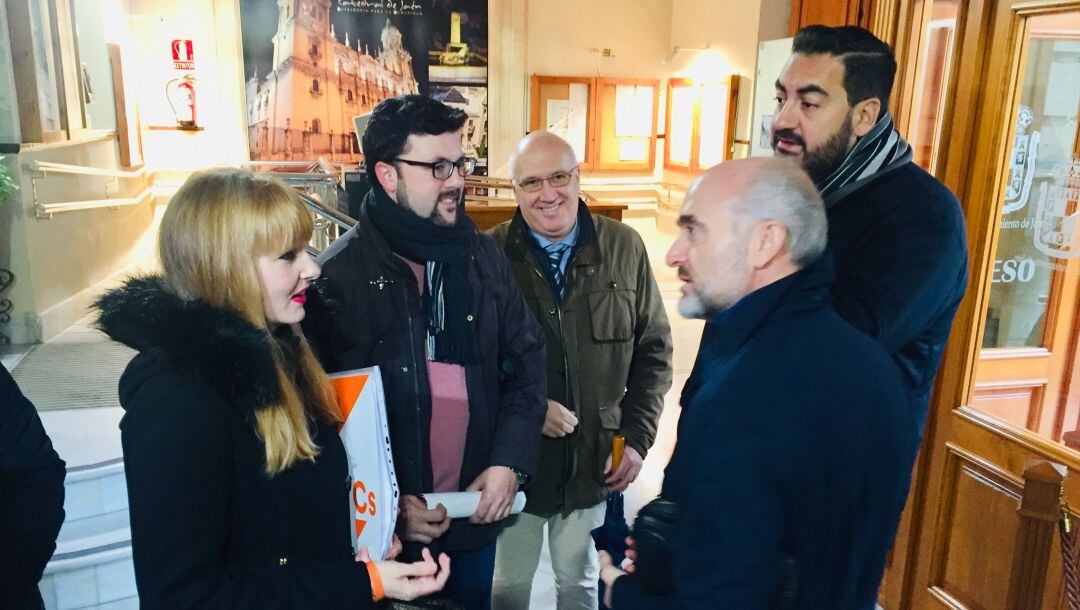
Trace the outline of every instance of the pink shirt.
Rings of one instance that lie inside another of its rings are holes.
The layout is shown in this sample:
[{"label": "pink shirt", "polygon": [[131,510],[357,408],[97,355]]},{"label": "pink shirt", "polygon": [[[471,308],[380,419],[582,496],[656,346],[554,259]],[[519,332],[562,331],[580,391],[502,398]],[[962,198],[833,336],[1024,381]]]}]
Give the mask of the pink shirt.
[{"label": "pink shirt", "polygon": [[[464,366],[427,360],[427,368],[431,399],[430,451],[433,475],[433,492],[455,492],[460,490],[460,477],[469,419],[469,409],[465,371]],[[420,293],[424,293],[424,266],[400,257],[410,267],[417,279]]]}]

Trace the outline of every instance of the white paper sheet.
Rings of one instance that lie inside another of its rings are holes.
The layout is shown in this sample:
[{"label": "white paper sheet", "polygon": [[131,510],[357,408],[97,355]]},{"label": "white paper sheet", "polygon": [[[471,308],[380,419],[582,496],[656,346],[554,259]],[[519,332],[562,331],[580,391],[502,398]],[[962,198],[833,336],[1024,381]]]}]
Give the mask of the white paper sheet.
[{"label": "white paper sheet", "polygon": [[[477,491],[467,491],[465,492],[435,493],[423,494],[429,510],[433,510],[438,504],[442,504],[446,509],[449,517],[454,518],[466,518],[473,515],[480,502],[481,492]],[[511,509],[511,514],[518,514],[523,510],[526,500],[524,492],[519,491],[515,496]]]}]

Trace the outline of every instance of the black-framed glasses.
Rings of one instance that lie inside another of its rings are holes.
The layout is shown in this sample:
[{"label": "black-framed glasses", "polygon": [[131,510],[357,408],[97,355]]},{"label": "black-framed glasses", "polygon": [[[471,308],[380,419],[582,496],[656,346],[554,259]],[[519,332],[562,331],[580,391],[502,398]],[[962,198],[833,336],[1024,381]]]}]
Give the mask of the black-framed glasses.
[{"label": "black-framed glasses", "polygon": [[535,192],[541,190],[545,181],[549,183],[554,188],[559,188],[569,184],[574,174],[579,168],[575,167],[567,171],[559,171],[545,177],[529,177],[514,183],[525,192]]},{"label": "black-framed glasses", "polygon": [[446,180],[450,178],[456,168],[459,173],[462,177],[470,175],[474,172],[477,164],[477,158],[463,157],[455,162],[446,160],[442,160],[435,162],[426,162],[397,158],[393,161],[415,166],[424,167],[431,169],[433,177],[438,180]]}]

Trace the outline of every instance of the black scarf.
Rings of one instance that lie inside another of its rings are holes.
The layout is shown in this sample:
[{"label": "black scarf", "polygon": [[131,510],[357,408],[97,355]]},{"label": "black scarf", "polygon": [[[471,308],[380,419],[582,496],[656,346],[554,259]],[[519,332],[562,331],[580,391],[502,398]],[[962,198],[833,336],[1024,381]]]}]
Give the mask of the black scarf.
[{"label": "black scarf", "polygon": [[859,139],[840,166],[826,178],[816,185],[824,201],[827,208],[881,174],[897,168],[909,162],[913,156],[909,144],[896,131],[890,114],[885,111],[871,131]]},{"label": "black scarf", "polygon": [[387,241],[392,251],[408,259],[425,265],[423,305],[427,323],[427,358],[434,361],[461,364],[475,362],[473,296],[467,275],[467,271],[476,229],[465,213],[463,205],[459,203],[456,225],[447,227],[440,226],[421,218],[405,207],[395,202],[378,186],[372,188],[368,201],[367,212],[374,226]]}]

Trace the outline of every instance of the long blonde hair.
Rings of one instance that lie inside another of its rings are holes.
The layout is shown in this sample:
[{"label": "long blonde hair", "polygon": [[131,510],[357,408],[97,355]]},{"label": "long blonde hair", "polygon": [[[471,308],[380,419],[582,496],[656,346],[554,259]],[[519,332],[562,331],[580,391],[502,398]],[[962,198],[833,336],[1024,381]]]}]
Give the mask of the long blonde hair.
[{"label": "long blonde hair", "polygon": [[236,311],[259,329],[266,329],[275,364],[280,391],[280,402],[255,410],[255,428],[265,446],[267,474],[275,475],[301,460],[313,460],[319,451],[311,436],[309,417],[331,422],[340,422],[332,387],[305,339],[300,335],[296,363],[286,363],[284,353],[272,339],[264,310],[262,289],[255,266],[258,256],[301,248],[312,237],[313,219],[293,190],[275,178],[243,170],[223,168],[196,172],[183,184],[171,200],[161,223],[159,252],[167,288],[183,300],[199,300],[211,306]]}]

